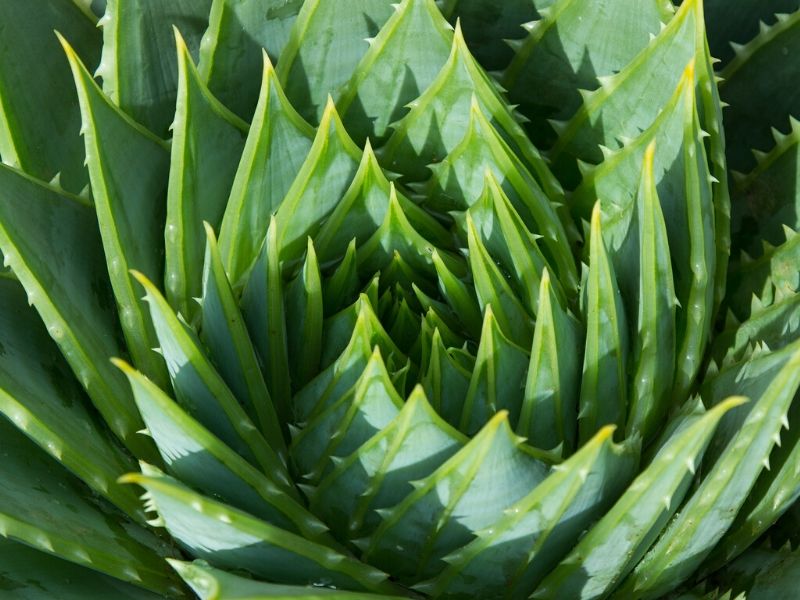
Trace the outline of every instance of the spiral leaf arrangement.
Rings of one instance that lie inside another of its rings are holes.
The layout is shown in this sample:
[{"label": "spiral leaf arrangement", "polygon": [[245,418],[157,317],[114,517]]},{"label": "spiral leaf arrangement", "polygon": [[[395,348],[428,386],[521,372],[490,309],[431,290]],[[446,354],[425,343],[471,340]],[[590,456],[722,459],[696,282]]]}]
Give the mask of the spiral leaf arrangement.
[{"label": "spiral leaf arrangement", "polygon": [[507,598],[518,599],[783,598],[800,586],[797,534],[800,485],[800,191],[798,187],[800,6],[795,2],[697,0],[512,0],[170,0],[32,0],[0,2],[0,244],[6,268],[0,280],[0,587],[18,598],[233,599]]}]

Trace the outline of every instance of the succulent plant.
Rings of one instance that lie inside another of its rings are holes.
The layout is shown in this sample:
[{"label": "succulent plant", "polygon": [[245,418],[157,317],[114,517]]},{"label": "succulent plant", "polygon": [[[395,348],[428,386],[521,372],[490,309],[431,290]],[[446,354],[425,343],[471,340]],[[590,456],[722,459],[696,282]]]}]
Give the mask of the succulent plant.
[{"label": "succulent plant", "polygon": [[507,598],[512,599],[790,598],[800,584],[798,537],[800,478],[800,132],[797,88],[800,8],[797,1],[699,0],[440,0],[5,0],[0,5],[0,243],[5,266],[0,281],[0,591],[12,598],[233,599]]}]

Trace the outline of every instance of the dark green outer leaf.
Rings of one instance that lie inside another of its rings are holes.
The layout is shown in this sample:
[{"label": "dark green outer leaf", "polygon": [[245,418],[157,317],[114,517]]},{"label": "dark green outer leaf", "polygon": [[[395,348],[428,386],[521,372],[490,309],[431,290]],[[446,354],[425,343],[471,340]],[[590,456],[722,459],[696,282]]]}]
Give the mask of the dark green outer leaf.
[{"label": "dark green outer leaf", "polygon": [[258,100],[258,77],[261,71],[262,53],[266,50],[273,61],[278,59],[288,39],[291,28],[303,4],[303,0],[213,0],[208,17],[209,25],[200,43],[199,62],[199,71],[212,93],[241,118],[249,121]]},{"label": "dark green outer leaf", "polygon": [[76,97],[69,84],[69,72],[53,31],[57,30],[73,42],[78,53],[91,65],[96,64],[100,56],[101,39],[94,22],[73,3],[60,0],[26,0],[21,2],[1,2],[0,7],[0,131],[0,155],[4,163],[16,166],[35,177],[49,181],[59,172],[61,184],[69,191],[79,193],[89,180],[83,163],[84,152],[77,134],[80,127],[80,114]]},{"label": "dark green outer leaf", "polygon": [[98,23],[103,29],[103,52],[97,75],[102,77],[104,91],[120,108],[160,137],[165,137],[172,122],[179,85],[179,70],[174,51],[174,26],[182,33],[192,54],[196,57],[201,38],[207,26],[212,0],[170,0],[166,2],[154,2],[150,0],[108,0],[105,14]]},{"label": "dark green outer leaf", "polygon": [[249,127],[214,98],[202,82],[185,43],[176,28],[175,33],[178,57],[178,94],[170,162],[165,239],[166,252],[165,271],[165,286],[170,304],[189,321],[193,321],[198,307],[193,300],[201,295],[205,235],[203,222],[207,221],[215,228],[219,227]]},{"label": "dark green outer leaf", "polygon": [[164,210],[169,161],[166,145],[111,104],[70,46],[61,38],[71,67],[81,106],[87,161],[96,211],[112,286],[114,290],[126,343],[138,368],[162,386],[167,384],[167,376],[163,361],[152,349],[158,344],[149,314],[128,272],[134,268],[156,281],[162,279],[164,254],[163,245]]},{"label": "dark green outer leaf", "polygon": [[122,342],[94,210],[79,198],[71,196],[8,167],[0,165],[0,248],[28,293],[28,297],[81,383],[110,428],[137,457],[154,457],[152,444],[135,433],[143,426],[124,378],[108,361],[109,357],[124,355]]}]

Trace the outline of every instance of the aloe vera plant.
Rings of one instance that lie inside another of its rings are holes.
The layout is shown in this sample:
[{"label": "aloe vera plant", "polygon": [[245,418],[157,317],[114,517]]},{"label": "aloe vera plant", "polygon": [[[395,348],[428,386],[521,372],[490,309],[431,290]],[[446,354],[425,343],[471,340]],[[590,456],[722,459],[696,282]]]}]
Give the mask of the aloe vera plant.
[{"label": "aloe vera plant", "polygon": [[0,3],[0,328],[0,588],[8,597],[34,599],[496,598],[516,599],[789,598],[800,585],[798,518],[800,487],[800,127],[797,89],[800,6],[795,0],[740,0],[735,11],[722,0],[523,0],[171,0],[31,0]]}]

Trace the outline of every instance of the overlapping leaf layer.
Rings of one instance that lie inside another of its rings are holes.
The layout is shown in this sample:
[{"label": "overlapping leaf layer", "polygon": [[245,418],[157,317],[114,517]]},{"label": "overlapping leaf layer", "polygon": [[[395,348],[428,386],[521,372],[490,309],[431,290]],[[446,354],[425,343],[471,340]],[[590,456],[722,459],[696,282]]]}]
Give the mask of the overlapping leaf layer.
[{"label": "overlapping leaf layer", "polygon": [[800,282],[797,62],[800,10],[796,2],[775,3],[781,14],[744,0],[741,15],[712,0],[641,0],[400,0],[180,0],[34,0],[0,3],[0,245],[7,269],[0,276],[0,586],[23,598],[388,598],[721,598],[740,591],[755,599],[784,597],[800,584],[795,503],[800,492]]}]

